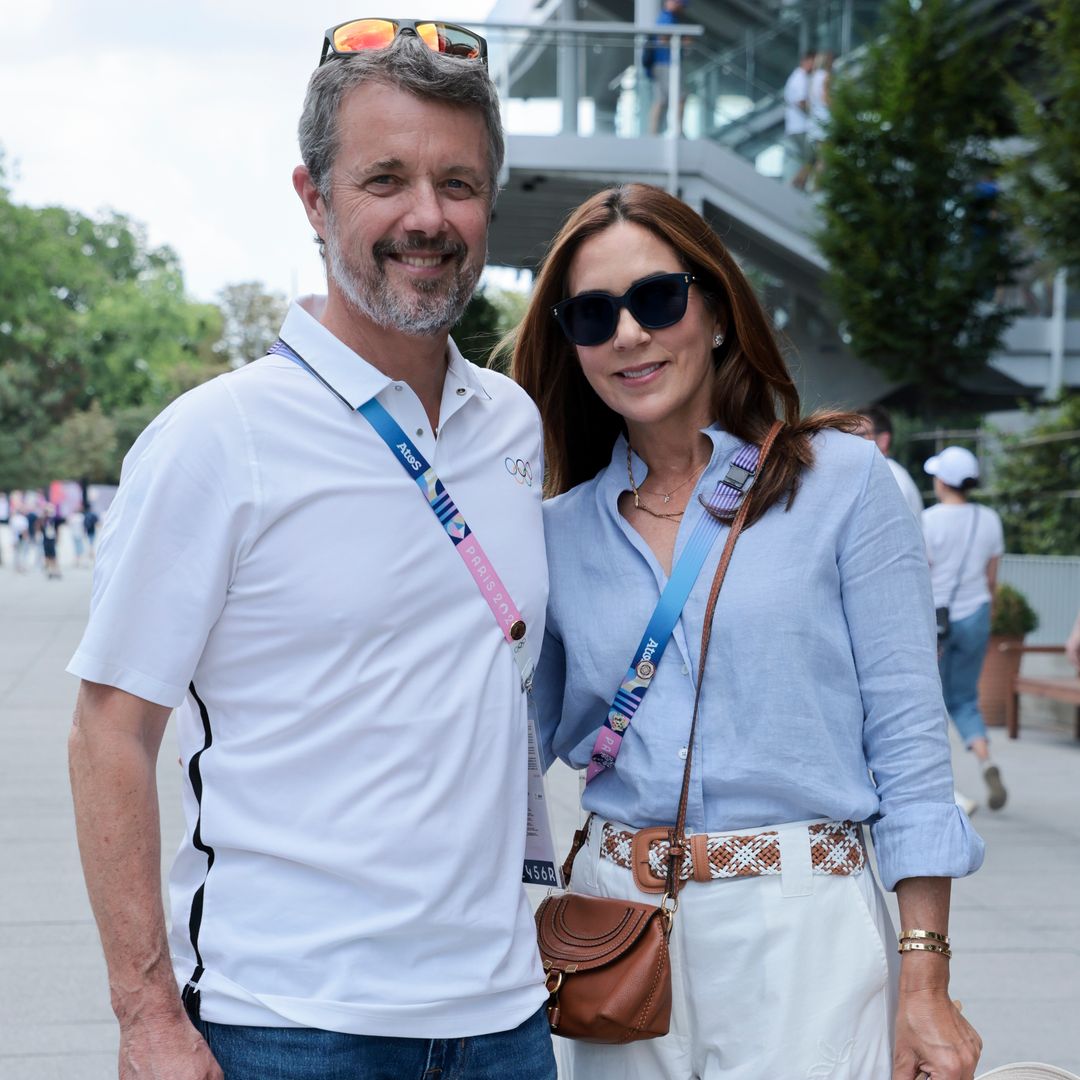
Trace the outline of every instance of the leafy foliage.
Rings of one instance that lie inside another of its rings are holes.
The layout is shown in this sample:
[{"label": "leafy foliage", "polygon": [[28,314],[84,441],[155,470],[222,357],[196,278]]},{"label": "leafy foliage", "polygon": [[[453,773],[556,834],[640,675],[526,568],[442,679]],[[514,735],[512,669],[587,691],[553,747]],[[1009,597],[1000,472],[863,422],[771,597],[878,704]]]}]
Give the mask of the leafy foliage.
[{"label": "leafy foliage", "polygon": [[994,468],[995,504],[1003,520],[1007,550],[1014,553],[1050,555],[1076,555],[1080,550],[1080,393],[1065,398],[1059,409],[1043,410],[1041,420],[1023,436],[1005,436],[1002,442],[1002,453]]},{"label": "leafy foliage", "polygon": [[267,291],[260,281],[228,285],[219,291],[217,300],[223,319],[223,334],[218,346],[233,367],[238,367],[262,356],[277,337],[288,306],[285,297],[277,293]]},{"label": "leafy foliage", "polygon": [[1033,144],[1031,155],[1017,159],[1010,171],[1015,185],[1015,197],[1025,225],[1054,263],[1080,273],[1080,85],[1080,0],[1046,0],[1047,21],[1035,31],[1042,58],[1042,70],[1034,82],[1034,90],[1017,86],[1013,91],[1020,133]]},{"label": "leafy foliage", "polygon": [[993,609],[990,632],[994,635],[1021,638],[1038,628],[1039,622],[1038,616],[1023,594],[1013,587],[1004,583],[997,586]]},{"label": "leafy foliage", "polygon": [[521,320],[527,303],[527,297],[523,294],[488,288],[476,292],[453,331],[453,337],[463,355],[481,366],[490,366],[493,362],[493,354],[496,346],[502,337]]},{"label": "leafy foliage", "polygon": [[[179,393],[223,369],[213,344],[221,337],[222,317],[216,306],[194,303],[186,298],[177,257],[169,247],[150,248],[143,227],[114,212],[95,219],[61,207],[33,208],[13,203],[0,183],[0,489],[41,485],[59,475],[87,475],[90,480],[115,479],[127,443],[106,431],[108,419],[115,412],[137,408],[156,412]],[[74,459],[64,457],[70,443],[83,446]],[[55,471],[67,460],[80,472]]]},{"label": "leafy foliage", "polygon": [[818,242],[830,265],[829,285],[855,353],[899,382],[918,382],[929,405],[955,397],[954,380],[981,367],[995,350],[1012,315],[990,303],[997,285],[1010,279],[1018,264],[1015,246],[999,205],[994,182],[998,163],[990,145],[1007,113],[1002,57],[993,54],[994,41],[972,36],[962,5],[950,0],[888,0],[882,15],[883,35],[871,46],[857,71],[836,81],[822,182],[824,226]]}]

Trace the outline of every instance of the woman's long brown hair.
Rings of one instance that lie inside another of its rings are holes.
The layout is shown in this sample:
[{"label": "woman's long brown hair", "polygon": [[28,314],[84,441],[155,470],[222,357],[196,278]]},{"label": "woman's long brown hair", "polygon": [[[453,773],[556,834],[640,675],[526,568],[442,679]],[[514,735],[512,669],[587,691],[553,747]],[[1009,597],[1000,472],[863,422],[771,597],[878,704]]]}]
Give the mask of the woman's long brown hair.
[{"label": "woman's long brown hair", "polygon": [[786,424],[776,443],[765,475],[759,477],[747,526],[781,498],[790,503],[796,494],[802,470],[813,463],[811,436],[829,426],[855,432],[862,421],[857,414],[826,410],[801,419],[798,392],[775,341],[769,322],[749,283],[713,229],[690,207],[661,189],[638,183],[614,186],[592,196],[571,214],[551,245],[540,270],[526,315],[502,348],[513,350],[511,374],[536,402],[543,421],[546,466],[545,493],[556,495],[590,479],[609,463],[614,441],[624,429],[623,418],[604,404],[585,379],[575,352],[551,314],[552,307],[567,296],[570,263],[583,242],[619,222],[631,222],[647,229],[672,248],[724,325],[725,343],[713,352],[717,370],[712,412],[722,429],[742,440],[760,444],[777,418]]}]

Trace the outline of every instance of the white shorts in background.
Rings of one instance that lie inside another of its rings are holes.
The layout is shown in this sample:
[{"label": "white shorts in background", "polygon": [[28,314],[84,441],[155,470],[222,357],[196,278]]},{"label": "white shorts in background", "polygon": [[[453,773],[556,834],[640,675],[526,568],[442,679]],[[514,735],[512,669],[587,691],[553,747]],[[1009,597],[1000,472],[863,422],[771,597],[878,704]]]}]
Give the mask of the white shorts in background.
[{"label": "white shorts in background", "polygon": [[[671,1028],[667,1037],[612,1047],[555,1038],[561,1080],[890,1080],[898,967],[893,926],[871,870],[848,876],[812,875],[806,822],[780,826],[784,874],[684,883],[671,939],[673,1002]],[[573,891],[656,903],[660,897],[638,891],[630,871],[599,857],[603,820],[594,816],[588,842],[576,858],[572,884]],[[740,831],[745,834],[766,831],[760,828]]]}]

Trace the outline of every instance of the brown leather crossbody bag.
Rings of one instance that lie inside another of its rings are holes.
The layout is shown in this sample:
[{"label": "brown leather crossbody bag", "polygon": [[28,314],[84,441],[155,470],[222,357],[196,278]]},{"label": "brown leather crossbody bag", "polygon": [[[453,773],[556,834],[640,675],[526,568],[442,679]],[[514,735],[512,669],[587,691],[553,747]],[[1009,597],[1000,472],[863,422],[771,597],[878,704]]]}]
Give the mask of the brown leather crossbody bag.
[{"label": "brown leather crossbody bag", "polygon": [[[685,825],[694,741],[715,605],[754,492],[752,487],[734,518],[713,581],[704,618],[696,693],[677,817],[673,827],[662,826],[637,831],[633,844],[634,877],[642,891],[664,892],[659,905],[568,892],[546,897],[536,912],[539,951],[547,977],[549,1023],[553,1033],[568,1038],[601,1043],[622,1044],[666,1035],[669,1029],[672,994],[668,940],[678,904],[681,883],[679,871],[685,851]],[[666,879],[660,879],[649,869],[649,848],[656,840],[669,840]],[[569,886],[575,858],[588,837],[590,821],[576,832],[563,869],[564,882]],[[762,446],[758,462],[758,476],[782,424],[775,423]]]}]

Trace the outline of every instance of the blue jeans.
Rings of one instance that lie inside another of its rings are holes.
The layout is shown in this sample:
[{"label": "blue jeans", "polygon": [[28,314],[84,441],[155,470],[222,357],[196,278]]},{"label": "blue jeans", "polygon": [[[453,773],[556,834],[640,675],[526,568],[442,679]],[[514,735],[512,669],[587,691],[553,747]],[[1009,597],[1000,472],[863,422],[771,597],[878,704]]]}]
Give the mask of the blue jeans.
[{"label": "blue jeans", "polygon": [[223,1025],[200,1020],[195,1022],[228,1080],[555,1080],[556,1072],[550,1032],[544,1007],[514,1030],[460,1039],[431,1039],[354,1035],[304,1028],[271,1028]]},{"label": "blue jeans", "polygon": [[990,625],[990,604],[986,603],[970,616],[951,623],[939,664],[944,700],[948,712],[966,746],[970,747],[974,740],[987,737],[986,727],[978,705],[978,682],[988,645]]}]

